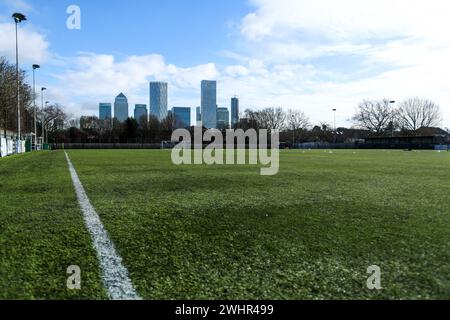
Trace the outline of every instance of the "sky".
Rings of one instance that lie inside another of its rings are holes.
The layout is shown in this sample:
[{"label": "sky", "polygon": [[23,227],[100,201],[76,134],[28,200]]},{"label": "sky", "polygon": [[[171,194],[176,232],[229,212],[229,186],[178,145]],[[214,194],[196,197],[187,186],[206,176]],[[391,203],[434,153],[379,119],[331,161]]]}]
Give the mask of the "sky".
[{"label": "sky", "polygon": [[[26,15],[29,20],[19,25],[20,66],[31,74],[31,65],[37,63],[42,66],[37,72],[37,87],[47,87],[45,100],[63,105],[67,112],[73,116],[98,115],[98,102],[114,102],[115,96],[122,92],[129,98],[131,116],[135,103],[149,104],[148,81],[168,81],[169,87],[169,106],[195,107],[200,105],[200,80],[218,80],[218,105],[230,108],[230,98],[236,95],[240,98],[241,109],[275,107],[305,111],[312,123],[333,122],[332,109],[336,108],[337,125],[350,126],[350,120],[361,100],[385,98],[399,102],[408,97],[415,96],[432,99],[441,106],[444,119],[442,127],[450,127],[450,90],[448,78],[450,74],[450,2],[446,0],[210,0],[94,0],[0,0],[0,55],[14,61],[14,27],[11,14],[18,11]],[[66,23],[68,18],[67,7],[75,5],[81,9],[80,29],[68,29]]]}]

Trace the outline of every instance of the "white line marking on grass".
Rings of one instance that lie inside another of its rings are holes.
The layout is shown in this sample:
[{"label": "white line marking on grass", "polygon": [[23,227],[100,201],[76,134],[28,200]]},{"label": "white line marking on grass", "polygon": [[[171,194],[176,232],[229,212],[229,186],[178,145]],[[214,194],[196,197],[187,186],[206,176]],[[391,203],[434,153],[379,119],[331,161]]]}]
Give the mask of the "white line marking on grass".
[{"label": "white line marking on grass", "polygon": [[103,274],[103,280],[109,295],[110,299],[117,300],[139,300],[140,298],[136,292],[128,275],[128,271],[122,264],[122,259],[117,252],[93,206],[92,206],[73,165],[66,151],[65,155],[68,163],[69,169],[76,192],[79,204],[83,212],[85,222],[93,241],[93,245],[96,250],[97,254]]}]

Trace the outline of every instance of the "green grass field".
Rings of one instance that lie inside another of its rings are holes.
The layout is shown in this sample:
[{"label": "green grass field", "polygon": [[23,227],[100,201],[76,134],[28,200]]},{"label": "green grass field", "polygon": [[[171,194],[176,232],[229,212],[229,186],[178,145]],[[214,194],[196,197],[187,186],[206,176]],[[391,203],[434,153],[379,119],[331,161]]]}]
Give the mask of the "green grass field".
[{"label": "green grass field", "polygon": [[[279,175],[261,177],[258,166],[173,166],[169,151],[72,150],[68,153],[91,200],[123,259],[138,293],[146,299],[448,299],[450,294],[450,153],[425,152],[338,150],[331,153],[324,151],[281,151]],[[100,272],[71,182],[63,152],[57,151],[0,159],[0,298],[105,298]],[[66,267],[73,264],[80,265],[82,272],[82,291],[69,291],[66,287]],[[367,269],[371,265],[381,266],[383,290],[373,291],[366,289]]]}]

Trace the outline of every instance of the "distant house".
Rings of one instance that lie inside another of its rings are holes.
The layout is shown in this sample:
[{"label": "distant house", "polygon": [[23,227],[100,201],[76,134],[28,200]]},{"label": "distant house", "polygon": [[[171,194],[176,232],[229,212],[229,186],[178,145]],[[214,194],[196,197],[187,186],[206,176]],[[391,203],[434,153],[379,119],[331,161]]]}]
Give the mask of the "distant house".
[{"label": "distant house", "polygon": [[444,130],[437,128],[422,128],[417,131],[415,135],[406,135],[390,137],[369,137],[365,139],[365,146],[369,148],[379,148],[402,149],[434,149],[438,145],[446,145],[450,144],[450,134]]},{"label": "distant house", "polygon": [[3,137],[12,138],[17,135],[16,134],[16,133],[12,131],[8,130],[3,129],[5,128],[0,128],[0,137],[4,138]]},{"label": "distant house", "polygon": [[416,131],[416,136],[440,136],[450,138],[450,133],[440,128],[434,127],[422,127]]}]

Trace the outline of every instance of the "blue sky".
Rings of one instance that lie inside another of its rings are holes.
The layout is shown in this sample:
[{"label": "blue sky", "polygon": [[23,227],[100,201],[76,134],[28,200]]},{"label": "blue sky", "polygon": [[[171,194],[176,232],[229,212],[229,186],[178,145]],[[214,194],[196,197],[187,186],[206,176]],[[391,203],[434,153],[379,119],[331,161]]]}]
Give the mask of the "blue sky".
[{"label": "blue sky", "polygon": [[[446,107],[450,102],[450,94],[445,83],[450,70],[448,37],[450,26],[446,14],[450,8],[446,0],[419,1],[415,0],[379,1],[331,0],[134,0],[123,2],[111,0],[80,1],[50,0],[0,0],[0,54],[13,59],[14,49],[11,14],[16,10],[25,13],[30,20],[21,26],[21,60],[25,69],[33,63],[40,63],[42,68],[38,73],[38,86],[48,86],[48,100],[62,103],[72,115],[96,114],[99,102],[111,102],[121,90],[128,96],[131,104],[148,102],[148,80],[163,80],[169,83],[169,105],[194,107],[200,104],[200,79],[214,79],[218,80],[218,100],[220,106],[229,107],[229,99],[235,94],[240,97],[242,107],[260,108],[271,106],[304,110],[314,123],[332,121],[331,108],[338,108],[338,125],[350,125],[348,121],[361,99],[376,99],[385,97],[399,101],[410,96],[419,96],[433,99],[443,108],[445,120],[443,126],[450,126],[450,113]],[[67,7],[74,4],[81,8],[81,30],[66,29]]]},{"label": "blue sky", "polygon": [[[182,66],[187,66],[200,63],[218,58],[217,52],[227,49],[233,43],[227,34],[232,31],[228,26],[248,11],[248,6],[245,2],[237,1],[227,1],[217,2],[209,0],[138,1],[134,0],[123,2],[106,0],[82,1],[41,1],[29,14],[33,24],[43,29],[46,33],[53,50],[59,54],[67,56],[72,55],[78,51],[102,53],[113,53],[118,56],[139,55],[144,55],[150,52],[162,54],[173,63]],[[82,15],[82,27],[80,31],[68,30],[65,26],[67,17],[66,8],[73,3],[80,7]]]}]

